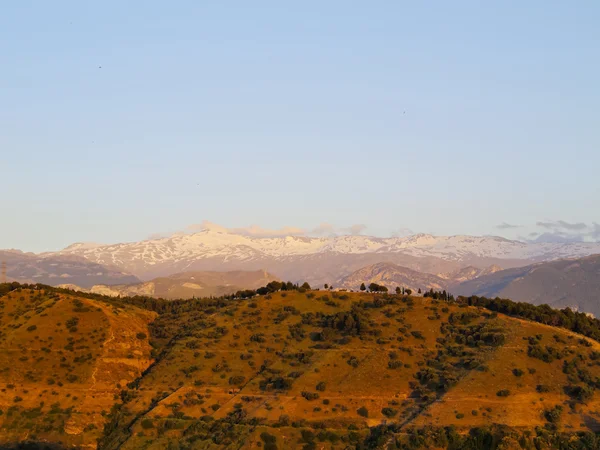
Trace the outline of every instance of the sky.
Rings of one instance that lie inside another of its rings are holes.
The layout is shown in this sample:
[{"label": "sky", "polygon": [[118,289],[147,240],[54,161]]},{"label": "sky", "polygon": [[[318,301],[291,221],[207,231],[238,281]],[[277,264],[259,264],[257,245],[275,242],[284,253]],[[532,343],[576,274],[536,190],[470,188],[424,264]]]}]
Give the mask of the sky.
[{"label": "sky", "polygon": [[74,242],[128,242],[185,229],[206,220],[230,228],[254,226],[269,230],[326,228],[382,236],[409,233],[500,235],[512,238],[600,239],[597,225],[600,221],[600,3],[596,1],[414,2],[392,1],[216,2],[24,1],[4,3],[0,17],[0,174],[3,206],[0,215],[0,247],[39,252],[60,249]]}]

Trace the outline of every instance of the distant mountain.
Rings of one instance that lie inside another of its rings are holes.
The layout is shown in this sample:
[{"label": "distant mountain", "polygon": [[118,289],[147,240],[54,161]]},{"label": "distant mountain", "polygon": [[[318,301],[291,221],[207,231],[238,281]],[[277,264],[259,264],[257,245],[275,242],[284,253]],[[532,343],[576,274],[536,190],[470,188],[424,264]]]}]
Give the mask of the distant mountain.
[{"label": "distant mountain", "polygon": [[13,250],[0,250],[0,260],[6,263],[8,281],[17,281],[25,283],[40,283],[54,286],[67,283],[87,288],[97,284],[116,284],[135,283],[141,280],[123,270],[93,262],[83,257],[72,254],[39,255]]},{"label": "distant mountain", "polygon": [[362,268],[339,280],[333,287],[337,287],[354,290],[358,290],[362,282],[367,286],[371,283],[375,283],[387,287],[391,292],[398,286],[411,289],[415,292],[420,288],[426,290],[433,288],[435,290],[441,290],[446,289],[449,281],[435,275],[420,272],[388,262],[384,262]]},{"label": "distant mountain", "polygon": [[460,284],[452,288],[452,293],[460,295],[473,295],[508,298],[515,301],[523,301],[535,304],[547,304],[556,308],[562,308],[566,307],[600,316],[600,254],[577,259],[566,259],[504,270],[469,281]]},{"label": "distant mountain", "polygon": [[208,229],[198,233],[178,235],[166,238],[112,245],[76,244],[52,255],[77,255],[99,264],[115,266],[146,280],[184,271],[225,270],[255,270],[263,268],[284,279],[295,281],[309,281],[312,285],[333,281],[367,265],[383,261],[389,261],[416,270],[435,274],[448,273],[469,265],[482,269],[493,264],[506,268],[528,265],[533,262],[600,253],[600,243],[527,243],[490,236],[436,236],[421,234],[408,237],[379,238],[364,236],[342,236],[323,238],[316,238],[292,236],[272,238],[254,237],[213,229]]},{"label": "distant mountain", "polygon": [[[255,271],[205,272],[188,272],[176,274],[166,277],[157,278],[150,281],[135,284],[111,286],[101,285],[96,285],[91,288],[90,292],[112,296],[133,296],[140,295],[168,299],[220,296],[233,293],[240,290],[259,288],[274,280],[280,281],[277,277],[263,270]],[[76,290],[77,286],[62,286]]]},{"label": "distant mountain", "polygon": [[494,264],[488,267],[483,268],[479,268],[472,266],[467,266],[452,272],[445,274],[440,275],[440,277],[448,280],[453,283],[460,283],[494,273],[503,270],[500,266]]}]

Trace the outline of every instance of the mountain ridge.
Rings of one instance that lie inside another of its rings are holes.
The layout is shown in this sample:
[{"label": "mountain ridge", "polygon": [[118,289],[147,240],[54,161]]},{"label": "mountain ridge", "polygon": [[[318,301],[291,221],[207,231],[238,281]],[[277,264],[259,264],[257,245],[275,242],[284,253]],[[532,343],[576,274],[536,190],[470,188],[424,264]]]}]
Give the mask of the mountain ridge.
[{"label": "mountain ridge", "polygon": [[547,304],[556,308],[563,308],[567,307],[595,315],[600,317],[600,255],[592,255],[581,258],[567,258],[555,261],[537,263],[523,267],[504,270],[477,278],[460,284],[453,288],[453,293],[460,295],[476,295],[490,297],[510,298],[514,300],[536,304]]},{"label": "mountain ridge", "polygon": [[297,281],[307,281],[312,284],[333,281],[367,265],[383,261],[390,261],[412,269],[437,274],[452,272],[469,265],[482,269],[495,263],[503,269],[527,265],[534,262],[600,253],[600,243],[527,243],[489,236],[435,236],[427,234],[419,234],[407,237],[395,237],[385,238],[355,235],[324,237],[289,236],[281,237],[254,237],[211,229],[191,234],[180,234],[169,237],[129,243],[102,245],[86,243],[76,243],[60,251],[40,255],[77,255],[99,264],[117,267],[144,280],[179,272],[194,270],[255,270],[263,268],[282,278]]},{"label": "mountain ridge", "polygon": [[223,272],[213,271],[177,273],[169,276],[156,278],[149,281],[124,285],[107,285],[101,284],[95,285],[88,289],[83,289],[77,285],[67,284],[57,286],[77,291],[86,292],[114,297],[119,296],[134,296],[138,295],[171,300],[175,299],[201,297],[217,297],[225,295],[229,295],[241,290],[256,289],[265,285],[272,281],[281,281],[277,277],[264,270],[256,271],[235,271]]}]

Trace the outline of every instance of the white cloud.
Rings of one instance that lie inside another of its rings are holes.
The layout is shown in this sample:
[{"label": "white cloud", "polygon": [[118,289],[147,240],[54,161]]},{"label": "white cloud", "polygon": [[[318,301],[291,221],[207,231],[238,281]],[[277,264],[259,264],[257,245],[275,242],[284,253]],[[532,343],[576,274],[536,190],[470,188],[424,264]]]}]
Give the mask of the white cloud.
[{"label": "white cloud", "polygon": [[192,225],[187,227],[187,231],[192,232],[196,232],[208,230],[254,237],[273,237],[296,236],[301,236],[306,234],[306,230],[297,227],[289,226],[285,226],[279,229],[269,229],[263,228],[257,225],[251,225],[247,227],[228,228],[209,221],[203,221],[202,223]]},{"label": "white cloud", "polygon": [[341,229],[342,234],[359,235],[367,228],[367,226],[363,224],[354,224],[349,227]]},{"label": "white cloud", "polygon": [[[590,225],[582,222],[572,223],[562,220],[556,220],[552,221],[537,221],[536,226],[545,230],[529,242],[544,242],[555,243],[578,242],[587,242],[600,240],[600,224],[594,222]],[[532,232],[531,237],[535,236]]]},{"label": "white cloud", "polygon": [[331,236],[336,234],[336,232],[335,227],[331,224],[323,222],[318,226],[312,230],[311,230],[309,234],[317,236]]},{"label": "white cloud", "polygon": [[521,226],[519,225],[515,225],[504,222],[502,222],[502,223],[496,226],[496,228],[501,229],[506,229],[521,228]]},{"label": "white cloud", "polygon": [[391,236],[394,237],[405,237],[410,236],[415,234],[413,230],[409,228],[404,227],[392,232]]},{"label": "white cloud", "polygon": [[312,230],[291,226],[287,226],[277,229],[273,229],[263,228],[257,225],[251,225],[247,227],[234,227],[230,228],[205,220],[200,223],[189,225],[184,230],[176,232],[158,233],[152,235],[147,239],[159,239],[182,235],[191,234],[209,230],[210,231],[235,234],[252,237],[275,237],[298,236],[324,236],[328,237],[340,235],[360,235],[367,227],[363,224],[355,224],[348,227],[339,228],[329,223],[323,222]]}]

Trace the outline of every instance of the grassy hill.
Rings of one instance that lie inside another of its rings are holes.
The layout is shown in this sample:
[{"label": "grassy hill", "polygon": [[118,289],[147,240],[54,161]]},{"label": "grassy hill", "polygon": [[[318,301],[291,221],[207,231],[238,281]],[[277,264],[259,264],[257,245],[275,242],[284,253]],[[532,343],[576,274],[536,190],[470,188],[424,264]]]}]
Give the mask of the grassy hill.
[{"label": "grassy hill", "polygon": [[[13,292],[3,299],[5,324],[16,337],[1,339],[6,348],[39,348],[46,370],[26,376],[33,363],[16,370],[15,355],[1,362],[7,385],[17,372],[24,385],[5,389],[0,437],[7,441],[33,435],[68,444],[87,443],[97,435],[101,449],[300,448],[476,448],[556,448],[567,439],[572,448],[596,448],[576,445],[600,444],[595,432],[600,431],[600,396],[594,391],[600,387],[600,343],[590,338],[600,336],[598,322],[570,312],[475,298],[449,302],[424,298],[292,289],[244,299],[234,296],[219,299],[164,302],[145,298],[112,300],[90,295],[78,299],[58,292],[37,304],[38,292]],[[134,345],[139,351],[136,370],[124,363],[128,355],[110,357],[110,368],[99,365],[109,347],[130,353]],[[79,365],[64,348],[73,332],[81,342],[83,356],[90,352],[92,357]],[[139,330],[150,335],[154,362],[142,373],[149,360],[147,341],[136,337]],[[105,396],[89,393],[106,371]],[[74,332],[63,328],[73,314],[81,318]],[[61,400],[60,413],[45,412],[55,398]],[[44,436],[39,429],[52,416],[52,429]],[[62,411],[72,405],[75,385],[82,389],[71,411]],[[115,339],[123,339],[117,347],[109,332],[125,327],[127,333],[114,332]],[[16,305],[33,305],[15,318]],[[59,346],[68,357],[68,367],[62,367]],[[37,407],[44,400],[43,415],[26,412]],[[104,429],[86,429],[85,423],[104,424]],[[43,351],[51,335],[55,341],[50,352]],[[8,418],[6,412],[11,407],[20,409]],[[61,380],[65,392],[54,388]],[[47,377],[55,377],[55,384],[48,385]],[[510,317],[497,311],[533,319]],[[79,377],[70,384],[70,373]],[[33,324],[43,328],[27,331]],[[571,332],[575,328],[589,337]]]},{"label": "grassy hill", "polygon": [[8,293],[0,298],[0,412],[0,442],[7,443],[28,440],[60,442],[66,445],[93,445],[102,433],[104,423],[122,388],[137,378],[150,363],[150,353],[148,323],[154,319],[155,313],[124,305],[115,305],[41,289],[19,289]]}]

